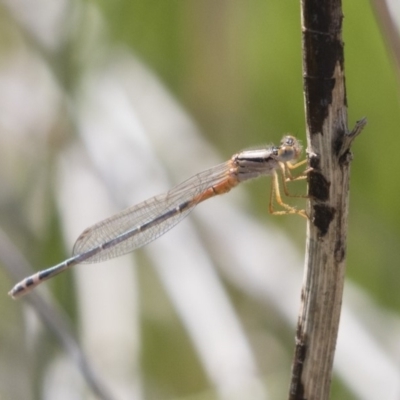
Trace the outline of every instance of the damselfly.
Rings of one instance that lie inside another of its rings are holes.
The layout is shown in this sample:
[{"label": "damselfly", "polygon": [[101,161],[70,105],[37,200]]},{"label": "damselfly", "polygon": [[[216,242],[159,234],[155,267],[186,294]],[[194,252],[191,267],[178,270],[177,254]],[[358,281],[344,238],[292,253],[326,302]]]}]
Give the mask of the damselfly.
[{"label": "damselfly", "polygon": [[[236,154],[228,161],[195,175],[166,193],[156,196],[125,210],[86,229],[78,238],[73,249],[73,256],[65,261],[50,268],[38,272],[18,282],[9,293],[12,298],[16,298],[25,294],[44,281],[79,263],[91,263],[104,261],[130,252],[149,243],[165,233],[183,219],[196,205],[209,198],[228,192],[239,183],[262,176],[272,176],[272,181],[269,208],[270,213],[275,215],[296,214],[306,217],[305,211],[297,209],[284,203],[281,198],[278,175],[277,171],[281,172],[284,191],[288,195],[286,181],[305,178],[304,174],[294,179],[290,171],[305,163],[306,160],[296,163],[301,154],[302,149],[298,140],[292,136],[284,136],[279,146],[272,146],[242,151]],[[279,211],[274,211],[273,206],[274,199],[283,209]]]}]

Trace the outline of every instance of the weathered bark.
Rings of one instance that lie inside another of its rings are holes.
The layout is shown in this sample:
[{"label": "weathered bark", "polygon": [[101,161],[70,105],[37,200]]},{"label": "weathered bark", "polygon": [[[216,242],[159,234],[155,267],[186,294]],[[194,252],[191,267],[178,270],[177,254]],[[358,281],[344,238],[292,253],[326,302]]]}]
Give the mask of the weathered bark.
[{"label": "weathered bark", "polygon": [[347,106],[344,71],[344,49],[341,32],[343,16],[340,0],[302,0],[302,25],[304,89],[309,163],[312,170],[308,173],[309,217],[304,281],[301,297],[302,304],[298,321],[296,336],[296,344],[289,395],[289,399],[325,400],[329,398],[332,370],[341,308],[345,271],[349,188],[349,171],[351,156],[349,149],[352,141],[366,124],[365,120],[360,121],[352,132],[347,131]]}]

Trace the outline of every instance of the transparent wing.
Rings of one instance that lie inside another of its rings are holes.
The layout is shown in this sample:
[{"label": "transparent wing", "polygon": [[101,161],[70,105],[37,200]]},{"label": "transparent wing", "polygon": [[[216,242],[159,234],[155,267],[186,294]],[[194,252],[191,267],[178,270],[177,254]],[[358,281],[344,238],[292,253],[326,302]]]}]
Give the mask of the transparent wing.
[{"label": "transparent wing", "polygon": [[[164,194],[159,195],[124,210],[119,213],[88,228],[78,238],[73,249],[73,254],[78,255],[123,236],[132,231],[133,235],[100,251],[83,262],[90,263],[104,261],[130,252],[156,239],[170,229],[187,216],[197,203],[188,203],[207,189],[225,180],[229,175],[230,161],[195,175]],[[149,228],[140,231],[140,227],[144,226],[154,220]],[[178,208],[180,212],[175,212]]]}]

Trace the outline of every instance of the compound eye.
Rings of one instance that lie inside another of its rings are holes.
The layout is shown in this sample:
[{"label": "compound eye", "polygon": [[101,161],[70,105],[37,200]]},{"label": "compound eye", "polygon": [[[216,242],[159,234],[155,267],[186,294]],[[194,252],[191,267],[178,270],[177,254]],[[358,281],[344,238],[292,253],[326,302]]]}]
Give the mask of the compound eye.
[{"label": "compound eye", "polygon": [[291,136],[286,136],[282,141],[281,145],[293,146],[295,142],[295,139]]}]

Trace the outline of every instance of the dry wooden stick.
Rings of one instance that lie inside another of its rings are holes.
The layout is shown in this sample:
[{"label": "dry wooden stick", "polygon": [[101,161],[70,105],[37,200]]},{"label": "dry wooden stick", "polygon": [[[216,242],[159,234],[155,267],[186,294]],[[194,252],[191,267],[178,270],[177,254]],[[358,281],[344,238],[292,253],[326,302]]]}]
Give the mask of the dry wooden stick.
[{"label": "dry wooden stick", "polygon": [[302,0],[303,68],[309,163],[312,169],[308,176],[308,192],[310,200],[307,212],[310,217],[308,225],[305,270],[301,299],[302,303],[297,326],[295,351],[289,395],[289,400],[324,400],[329,398],[333,362],[340,316],[345,270],[349,188],[350,146],[354,138],[359,134],[366,123],[365,119],[359,121],[353,131],[349,132],[347,126],[347,105],[344,75],[344,56],[341,30],[343,16],[340,0]]}]

